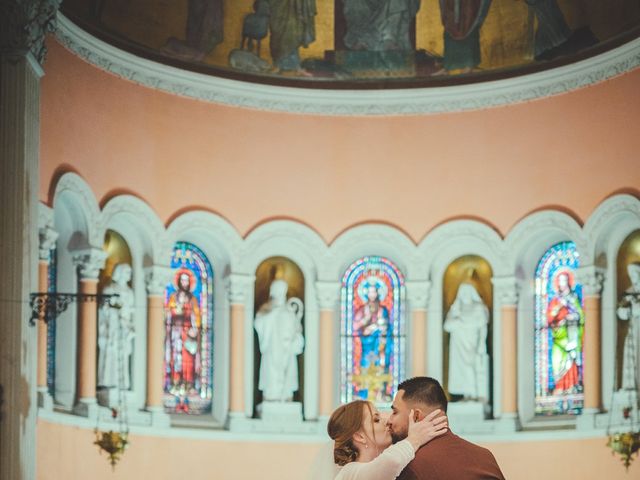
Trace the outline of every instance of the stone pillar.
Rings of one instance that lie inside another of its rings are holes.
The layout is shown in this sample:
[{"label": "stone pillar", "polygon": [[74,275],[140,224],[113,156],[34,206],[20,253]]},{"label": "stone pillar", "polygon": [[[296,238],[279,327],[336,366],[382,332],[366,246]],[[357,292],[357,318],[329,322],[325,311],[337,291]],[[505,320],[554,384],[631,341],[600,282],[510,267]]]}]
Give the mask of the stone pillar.
[{"label": "stone pillar", "polygon": [[408,305],[411,313],[411,327],[410,331],[411,353],[410,371],[407,376],[425,376],[427,372],[427,310],[431,284],[429,281],[411,281],[406,283]]},{"label": "stone pillar", "polygon": [[336,379],[337,366],[336,361],[340,362],[336,355],[337,337],[336,318],[339,305],[340,291],[340,282],[316,282],[316,290],[320,312],[319,323],[319,353],[319,415],[321,419],[328,419],[336,404],[337,397],[335,388],[338,383]]},{"label": "stone pillar", "polygon": [[246,417],[245,410],[245,339],[245,303],[248,295],[255,282],[255,276],[231,273],[227,280],[227,284],[230,306],[230,347],[229,416],[229,427],[234,429],[233,420],[240,420]]},{"label": "stone pillar", "polygon": [[[79,415],[93,417],[97,414],[96,389],[97,363],[97,320],[98,304],[94,301],[85,301],[78,299],[78,320],[77,395],[77,401],[73,411]],[[80,278],[78,295],[96,295],[99,274],[104,265],[107,254],[102,250],[95,247],[73,253],[73,262],[77,266]]]},{"label": "stone pillar", "polygon": [[170,416],[164,412],[163,401],[164,385],[163,387],[164,372],[163,367],[164,363],[166,328],[164,310],[164,296],[167,285],[171,278],[171,268],[164,266],[153,266],[145,269],[145,277],[147,289],[147,360],[146,383],[146,410],[150,412],[153,426],[170,426]]},{"label": "stone pillar", "polygon": [[601,303],[600,296],[604,279],[604,270],[593,266],[578,267],[577,280],[582,286],[585,320],[583,342],[583,374],[584,396],[584,406],[582,414],[577,420],[578,429],[590,429],[595,428],[596,415],[601,412],[602,406],[601,350]]},{"label": "stone pillar", "polygon": [[501,431],[514,431],[519,429],[519,420],[517,400],[518,384],[517,369],[518,365],[517,350],[517,285],[514,277],[499,277],[491,279],[495,290],[494,297],[497,301],[496,307],[500,309],[501,329],[501,341],[500,345],[501,359],[501,375],[499,380],[501,388],[501,411],[498,424]]},{"label": "stone pillar", "polygon": [[[49,411],[53,409],[53,400],[49,391],[47,383],[48,363],[48,326],[44,319],[44,311],[37,324],[38,335],[37,358],[37,391],[38,407]],[[39,253],[38,276],[38,293],[44,293],[48,291],[49,264],[51,251],[55,246],[58,235],[52,228],[52,219],[49,215],[40,213],[39,218]]]},{"label": "stone pillar", "polygon": [[35,431],[37,399],[36,394],[36,333],[27,320],[30,316],[29,295],[37,289],[37,262],[38,258],[37,215],[39,184],[39,112],[41,65],[45,57],[44,36],[46,31],[51,30],[59,2],[55,0],[3,0],[0,4],[0,203],[2,210],[0,218],[0,289],[2,296],[0,303],[0,412],[2,416],[0,427],[0,478],[18,480],[35,478]]}]

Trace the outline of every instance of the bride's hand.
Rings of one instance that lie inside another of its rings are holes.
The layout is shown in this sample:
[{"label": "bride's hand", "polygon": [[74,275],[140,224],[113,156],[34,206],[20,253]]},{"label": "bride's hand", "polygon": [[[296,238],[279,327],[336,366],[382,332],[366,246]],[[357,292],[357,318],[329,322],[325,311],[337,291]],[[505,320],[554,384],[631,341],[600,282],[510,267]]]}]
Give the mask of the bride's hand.
[{"label": "bride's hand", "polygon": [[439,409],[432,412],[420,421],[415,422],[415,413],[412,408],[409,415],[409,421],[408,434],[407,438],[416,450],[421,446],[427,443],[433,439],[447,432],[448,428],[448,417]]}]

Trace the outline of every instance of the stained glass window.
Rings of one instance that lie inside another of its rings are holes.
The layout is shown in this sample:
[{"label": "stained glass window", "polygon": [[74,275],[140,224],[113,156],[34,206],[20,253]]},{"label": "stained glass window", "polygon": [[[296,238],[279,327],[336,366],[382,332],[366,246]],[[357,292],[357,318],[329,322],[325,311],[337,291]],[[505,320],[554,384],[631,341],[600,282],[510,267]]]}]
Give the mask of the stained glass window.
[{"label": "stained glass window", "polygon": [[399,381],[404,377],[405,331],[403,310],[404,288],[404,277],[395,265],[386,258],[375,256],[360,258],[350,266],[343,277],[341,303],[342,308],[341,331],[341,373],[342,387],[341,398],[343,403],[356,399],[368,399],[377,403],[387,403],[391,401]]},{"label": "stained glass window", "polygon": [[165,352],[164,403],[165,411],[172,413],[201,414],[211,412],[213,368],[213,269],[203,252],[194,245],[186,242],[177,242],[171,258],[172,278],[165,291]]},{"label": "stained glass window", "polygon": [[585,319],[583,305],[582,286],[576,281],[576,270],[579,265],[579,255],[573,242],[562,242],[551,247],[543,256],[539,262],[535,274],[535,386],[536,390],[535,415],[581,414],[584,402],[583,387],[583,335]]},{"label": "stained glass window", "polygon": [[[47,386],[49,394],[53,396],[55,392],[55,363],[56,341],[56,317],[54,314],[47,324]],[[49,261],[47,269],[47,293],[55,294],[57,287],[57,251],[55,247],[49,251]]]}]

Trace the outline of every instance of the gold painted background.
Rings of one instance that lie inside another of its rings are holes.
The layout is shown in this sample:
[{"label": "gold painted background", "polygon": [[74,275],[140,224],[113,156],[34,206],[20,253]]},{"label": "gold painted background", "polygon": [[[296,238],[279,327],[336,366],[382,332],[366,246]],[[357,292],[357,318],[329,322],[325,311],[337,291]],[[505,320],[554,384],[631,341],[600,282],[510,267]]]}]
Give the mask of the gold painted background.
[{"label": "gold painted background", "polygon": [[[493,300],[492,269],[490,265],[484,258],[474,255],[467,255],[457,259],[448,266],[445,272],[443,280],[443,322],[456,297],[460,284],[466,281],[473,284],[485,304],[488,308],[490,313],[487,340],[488,346],[492,345],[492,322]],[[448,394],[449,341],[451,335],[443,330],[443,388]],[[488,347],[488,354],[492,360],[492,349]],[[491,379],[491,371],[488,375]]]},{"label": "gold painted background", "polygon": [[98,291],[102,291],[104,287],[111,279],[113,270],[117,264],[124,263],[132,266],[132,259],[130,250],[128,245],[124,238],[118,233],[112,230],[107,230],[103,246],[103,250],[107,253],[107,257],[104,268],[100,272],[98,284]]},{"label": "gold painted background", "polygon": [[[169,37],[184,39],[187,16],[187,0],[105,0],[102,21],[98,28],[104,28],[134,42],[153,49],[161,49]],[[518,65],[530,62],[535,28],[534,19],[530,14],[524,0],[493,0],[481,32],[481,47],[482,61],[479,68],[487,70]],[[595,35],[602,41],[624,32],[640,23],[640,3],[636,0],[557,0],[571,29],[589,26]],[[203,61],[208,64],[227,67],[230,50],[240,47],[242,22],[245,15],[252,12],[253,0],[224,0],[224,40]],[[422,0],[416,19],[416,47],[438,56],[443,55],[443,28],[440,18],[439,0]],[[308,48],[299,50],[302,58],[323,58],[325,50],[334,50],[334,10],[335,0],[317,0],[316,41]],[[82,0],[66,0],[63,4],[63,11],[70,12],[93,23],[89,14],[92,1]],[[268,36],[262,43],[261,57],[271,62]]]}]

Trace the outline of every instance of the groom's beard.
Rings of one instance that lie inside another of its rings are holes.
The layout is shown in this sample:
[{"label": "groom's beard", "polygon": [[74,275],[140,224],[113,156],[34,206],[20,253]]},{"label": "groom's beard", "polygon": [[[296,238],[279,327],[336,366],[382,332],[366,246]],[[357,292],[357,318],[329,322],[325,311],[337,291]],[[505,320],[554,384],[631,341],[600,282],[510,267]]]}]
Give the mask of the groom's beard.
[{"label": "groom's beard", "polygon": [[403,432],[405,433],[391,433],[392,440],[393,444],[397,443],[407,438],[408,432]]}]

